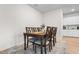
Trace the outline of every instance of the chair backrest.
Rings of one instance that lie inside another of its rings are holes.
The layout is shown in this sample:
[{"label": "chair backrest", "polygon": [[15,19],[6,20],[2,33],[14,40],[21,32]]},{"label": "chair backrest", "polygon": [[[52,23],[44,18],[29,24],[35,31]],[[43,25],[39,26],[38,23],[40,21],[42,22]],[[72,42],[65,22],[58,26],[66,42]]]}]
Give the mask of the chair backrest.
[{"label": "chair backrest", "polygon": [[46,31],[46,35],[44,41],[45,46],[46,45],[46,41],[53,39],[52,38],[51,28],[53,27],[47,26]]},{"label": "chair backrest", "polygon": [[41,27],[37,27],[37,31],[39,32],[43,30],[42,29]]},{"label": "chair backrest", "polygon": [[26,27],[26,33],[30,33],[31,31],[30,27]]},{"label": "chair backrest", "polygon": [[31,28],[32,32],[36,32],[36,28],[34,27]]},{"label": "chair backrest", "polygon": [[52,35],[52,36],[56,36],[57,31],[57,27],[52,27],[51,31]]},{"label": "chair backrest", "polygon": [[46,37],[49,38],[50,38],[52,33],[51,32],[51,27],[49,26],[47,26],[46,33]]},{"label": "chair backrest", "polygon": [[40,27],[26,27],[26,32],[30,33],[31,32],[37,32],[42,31],[42,28]]}]

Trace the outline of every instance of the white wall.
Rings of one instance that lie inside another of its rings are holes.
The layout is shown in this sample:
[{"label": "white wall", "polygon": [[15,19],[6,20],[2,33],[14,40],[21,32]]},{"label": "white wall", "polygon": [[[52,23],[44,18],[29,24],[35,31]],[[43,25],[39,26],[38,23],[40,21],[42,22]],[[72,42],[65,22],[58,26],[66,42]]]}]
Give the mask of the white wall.
[{"label": "white wall", "polygon": [[[42,23],[42,14],[38,11],[34,9],[33,8],[26,5],[18,5],[16,6],[17,10],[16,8],[17,12],[16,11],[17,20],[17,27],[18,27],[16,32],[19,33],[15,36],[17,36],[17,40],[18,44],[20,40],[20,42],[24,40],[22,40],[23,38],[23,31],[25,31],[25,27],[29,26],[34,27],[32,26],[36,27],[35,26],[37,27],[41,25]],[[19,21],[19,22],[18,23],[18,21]],[[19,36],[18,37],[18,35],[19,35]],[[21,38],[21,36],[22,36],[22,37]],[[18,38],[19,38],[19,39],[18,40]]]},{"label": "white wall", "polygon": [[25,27],[28,26],[40,26],[42,22],[41,23],[42,18],[42,14],[39,12],[32,8],[27,5],[0,5],[0,51],[11,47],[17,45],[24,43],[23,42],[23,32],[25,32]]},{"label": "white wall", "polygon": [[68,25],[79,24],[79,16],[72,16],[68,17],[65,17],[63,23],[64,21],[64,25]]},{"label": "white wall", "polygon": [[28,26],[35,26],[33,27],[37,26],[36,27],[41,25],[43,23],[41,22],[45,23],[45,25],[55,26],[58,27],[57,38],[58,39],[62,38],[61,37],[61,33],[63,18],[63,14],[61,9],[49,12],[46,13],[42,15],[40,12],[27,5],[0,5],[0,51],[8,48],[13,47],[13,46],[22,44],[24,40],[23,36],[23,32],[25,32],[25,27]]},{"label": "white wall", "polygon": [[63,13],[61,9],[59,9],[57,10],[48,12],[44,14],[44,19],[43,23],[48,26],[53,26],[57,27],[57,37],[58,41],[60,39],[62,39],[62,32],[63,20]]}]

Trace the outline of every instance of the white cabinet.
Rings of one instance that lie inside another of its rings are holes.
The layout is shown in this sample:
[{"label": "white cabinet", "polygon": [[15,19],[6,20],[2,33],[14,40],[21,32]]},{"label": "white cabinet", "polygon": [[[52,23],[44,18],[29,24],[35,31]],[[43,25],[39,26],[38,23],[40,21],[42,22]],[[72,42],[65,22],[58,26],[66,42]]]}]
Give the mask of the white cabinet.
[{"label": "white cabinet", "polygon": [[79,30],[63,30],[63,36],[68,36],[79,37]]},{"label": "white cabinet", "polygon": [[68,17],[64,18],[63,25],[70,25],[68,26],[67,27],[64,31],[63,29],[63,36],[68,36],[79,37],[79,16],[71,16],[73,17]]}]

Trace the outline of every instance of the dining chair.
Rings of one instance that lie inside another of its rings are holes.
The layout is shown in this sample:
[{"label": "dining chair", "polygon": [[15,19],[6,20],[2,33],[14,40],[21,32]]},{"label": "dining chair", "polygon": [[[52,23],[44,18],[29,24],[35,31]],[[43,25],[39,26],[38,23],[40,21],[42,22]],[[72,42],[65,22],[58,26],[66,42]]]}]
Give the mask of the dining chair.
[{"label": "dining chair", "polygon": [[[26,27],[26,33],[31,33],[32,31],[31,32],[31,27]],[[27,49],[29,44],[29,39],[33,37],[28,37],[27,42]]]},{"label": "dining chair", "polygon": [[[40,27],[26,27],[26,33],[37,32],[39,32],[39,30],[42,31],[40,29],[42,28]],[[31,42],[35,42],[37,40],[36,37],[28,37],[27,44],[28,45],[29,45],[29,42],[33,44],[33,51],[34,49],[34,43]],[[27,47],[28,47],[29,46],[27,46]]]},{"label": "dining chair", "polygon": [[39,38],[35,38],[38,40],[36,41],[31,42],[35,45],[34,46],[35,50],[34,48],[36,54],[36,47],[37,45],[41,47],[45,47],[44,48],[45,55],[47,53],[46,48],[46,46],[49,46],[49,52],[50,50],[50,46],[51,48],[50,43],[52,36],[51,31],[51,27],[47,26],[46,33],[46,34],[42,40],[42,46],[41,43],[41,39]]},{"label": "dining chair", "polygon": [[[51,31],[52,35],[52,40],[50,41],[51,43],[51,48],[52,50],[52,46],[55,46],[56,40],[57,28],[58,27],[52,27]],[[53,44],[52,43],[53,40]]]}]

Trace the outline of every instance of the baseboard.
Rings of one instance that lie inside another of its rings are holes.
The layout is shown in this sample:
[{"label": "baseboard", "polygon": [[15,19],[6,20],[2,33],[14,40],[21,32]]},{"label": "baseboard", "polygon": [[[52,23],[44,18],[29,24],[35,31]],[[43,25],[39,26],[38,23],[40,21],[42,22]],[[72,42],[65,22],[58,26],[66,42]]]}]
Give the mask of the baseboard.
[{"label": "baseboard", "polygon": [[62,36],[65,37],[75,38],[79,38],[79,37],[69,36]]}]

